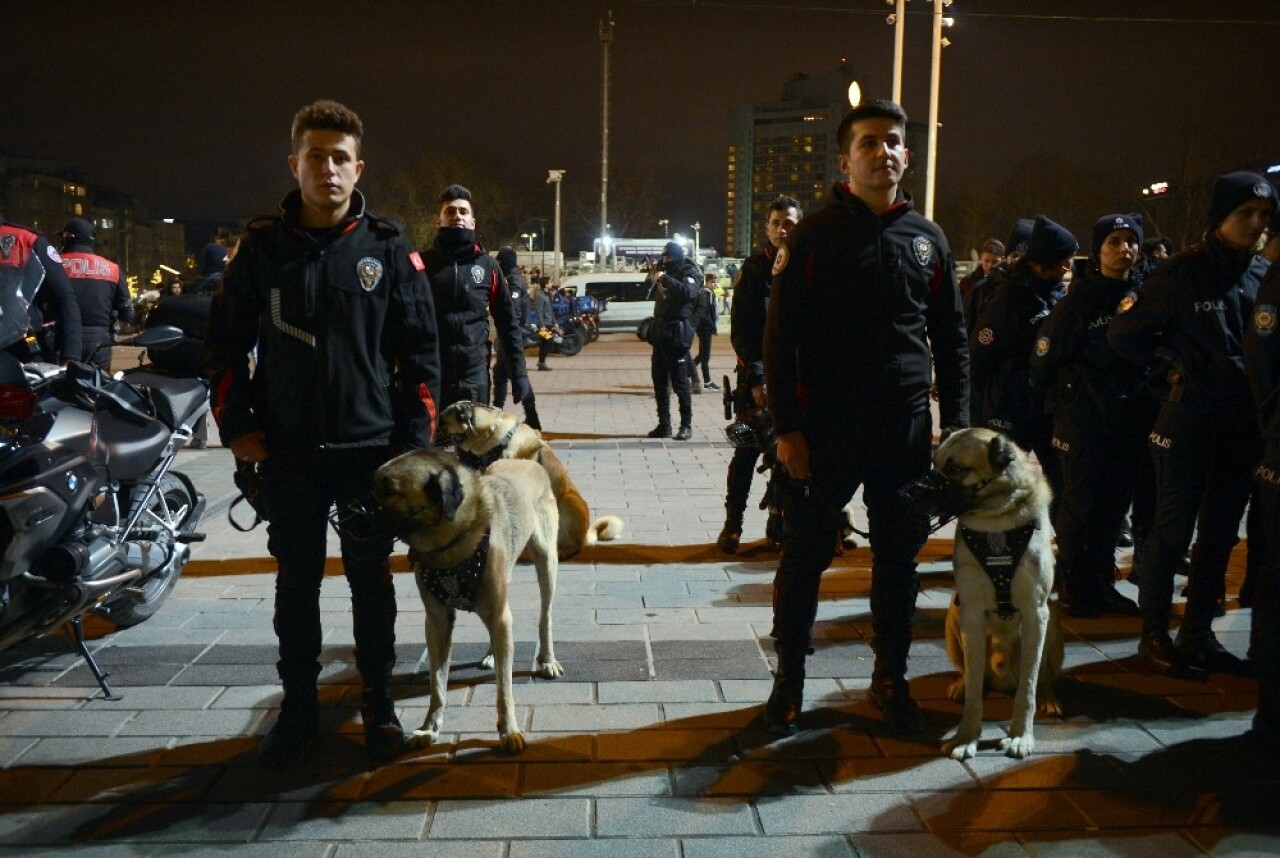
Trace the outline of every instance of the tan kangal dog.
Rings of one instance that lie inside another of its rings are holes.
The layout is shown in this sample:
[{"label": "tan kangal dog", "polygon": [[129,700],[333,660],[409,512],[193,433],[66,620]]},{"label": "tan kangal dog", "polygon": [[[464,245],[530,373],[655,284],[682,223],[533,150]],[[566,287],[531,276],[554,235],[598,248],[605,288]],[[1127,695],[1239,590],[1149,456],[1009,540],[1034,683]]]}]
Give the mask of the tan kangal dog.
[{"label": "tan kangal dog", "polygon": [[1063,644],[1056,602],[1049,600],[1055,576],[1049,516],[1051,491],[1041,470],[1007,436],[981,428],[961,430],[942,443],[934,455],[935,468],[947,478],[948,487],[960,497],[954,553],[955,597],[946,621],[946,645],[949,657],[961,669],[961,679],[950,688],[951,697],[964,703],[962,719],[953,738],[944,745],[944,752],[958,760],[975,756],[981,735],[984,685],[1014,693],[1013,715],[1008,736],[999,744],[1008,756],[1022,758],[1034,751],[1034,719],[1037,709],[1046,714],[1061,714],[1061,705],[1052,688],[1062,669]]},{"label": "tan kangal dog", "polygon": [[536,461],[547,470],[559,510],[560,520],[557,542],[559,558],[563,560],[578,554],[584,546],[616,539],[623,533],[624,520],[611,514],[592,521],[589,507],[563,463],[537,431],[522,422],[513,414],[492,406],[466,401],[452,403],[439,417],[438,437],[456,443],[461,458],[483,468],[498,459],[527,459]]},{"label": "tan kangal dog", "polygon": [[558,568],[555,540],[558,524],[557,506],[546,471],[532,461],[498,460],[483,474],[461,464],[453,454],[435,450],[415,450],[387,462],[374,474],[373,493],[410,547],[410,558],[426,612],[426,636],[431,675],[430,705],[424,723],[408,740],[411,747],[426,747],[439,739],[446,705],[453,629],[458,609],[474,611],[489,631],[497,691],[497,727],[503,752],[517,754],[526,746],[516,718],[512,689],[514,642],[507,586],[517,558],[527,547],[537,571],[541,600],[537,670],[542,677],[555,678],[564,673],[554,654],[551,612]]}]

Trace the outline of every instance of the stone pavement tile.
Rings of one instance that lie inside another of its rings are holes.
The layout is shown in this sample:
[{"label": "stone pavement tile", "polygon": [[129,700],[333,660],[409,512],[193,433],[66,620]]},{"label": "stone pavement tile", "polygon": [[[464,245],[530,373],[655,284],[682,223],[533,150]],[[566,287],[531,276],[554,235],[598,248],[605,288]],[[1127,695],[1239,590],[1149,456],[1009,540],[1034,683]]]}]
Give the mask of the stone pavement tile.
[{"label": "stone pavement tile", "polygon": [[[172,686],[135,686],[121,691],[122,700],[116,701],[107,700],[99,696],[84,702],[83,709],[90,711],[112,711],[126,708],[136,710],[198,710],[208,708],[223,690],[219,687],[192,687],[176,688]],[[0,708],[6,707],[8,702],[0,700]]]},{"label": "stone pavement tile", "polygon": [[[186,736],[171,740],[171,745],[158,755],[155,764],[166,766],[198,766],[221,765],[241,768],[248,767],[258,768],[256,752],[260,737],[247,735],[234,737],[216,736],[212,737]],[[114,739],[111,746],[126,740]]]},{"label": "stone pavement tile", "polygon": [[[520,683],[514,693],[520,704],[589,704],[593,702],[594,684],[589,682],[567,681],[562,679],[553,681],[538,680]],[[470,696],[467,700],[468,706],[496,706],[496,685],[491,682],[472,686]],[[420,703],[425,706],[429,701],[424,690]],[[410,701],[401,699],[402,704]],[[453,699],[452,691],[449,698]]]},{"label": "stone pavement tile", "polygon": [[832,729],[807,729],[794,736],[781,739],[761,731],[739,733],[737,738],[744,755],[750,755],[751,759],[821,760],[881,757],[880,750],[870,735],[864,731],[840,727]]},{"label": "stone pavement tile", "polygon": [[32,710],[9,713],[0,723],[4,734],[15,737],[60,737],[67,736],[82,737],[97,736],[102,737],[114,735],[131,719],[138,714],[134,709],[114,712],[79,710]]},{"label": "stone pavement tile", "polygon": [[665,765],[648,763],[584,763],[536,763],[522,765],[521,796],[599,797],[610,796],[671,796],[670,779]]},{"label": "stone pavement tile", "polygon": [[622,733],[601,733],[596,738],[597,759],[601,761],[662,761],[714,763],[727,761],[738,757],[738,748],[733,731],[722,730],[701,730],[661,729],[657,730],[638,730]]},{"label": "stone pavement tile", "polygon": [[964,764],[986,789],[1025,789],[1084,788],[1094,785],[1116,784],[1129,782],[1110,755],[1096,754],[1088,749],[1078,749],[1074,752],[1056,754],[1042,753],[1038,746],[1036,753],[1022,760],[1011,758],[995,748],[984,750]]},{"label": "stone pavement tile", "polygon": [[[589,733],[526,732],[526,747],[519,757],[520,763],[543,762],[591,762],[594,758],[594,737]],[[512,763],[512,757],[502,753],[496,748],[496,736],[492,731],[481,734],[457,734],[452,756],[456,760],[471,763]]]},{"label": "stone pavement tile", "polygon": [[[109,676],[108,680],[113,689],[134,686],[165,686],[186,667],[182,664],[164,663],[156,664],[100,664],[101,669]],[[82,664],[59,676],[54,684],[61,687],[98,688],[98,683],[87,666]]]},{"label": "stone pavement tile", "polygon": [[655,669],[657,678],[661,680],[726,679],[749,679],[766,678],[771,675],[769,666],[759,654],[744,658],[715,660],[701,658],[681,659],[655,659]]},{"label": "stone pavement tile", "polygon": [[182,625],[188,630],[209,629],[227,630],[258,629],[270,626],[270,615],[265,612],[250,613],[245,611],[222,610],[198,613]]},{"label": "stone pavement tile", "polygon": [[107,741],[99,737],[75,737],[41,738],[8,765],[25,766],[58,765],[69,766],[150,766],[168,746],[170,739],[165,737],[114,738]]},{"label": "stone pavement tile", "polygon": [[713,660],[746,660],[761,657],[761,651],[755,640],[723,640],[691,641],[674,639],[670,640],[653,641],[651,647],[655,660],[673,659],[678,660],[704,659]]},{"label": "stone pavement tile", "polygon": [[731,607],[700,607],[693,610],[697,618],[697,622],[710,624],[730,622],[771,622],[773,618],[773,609],[769,606],[733,606]]},{"label": "stone pavement tile", "polygon": [[[674,839],[640,838],[620,839],[570,840],[515,840],[511,842],[508,858],[680,858],[680,842]],[[689,853],[686,846],[685,857]]]},{"label": "stone pavement tile", "polygon": [[580,625],[562,626],[557,621],[555,625],[555,643],[558,657],[561,645],[568,643],[578,643],[589,644],[622,642],[643,643],[646,633],[645,627]]},{"label": "stone pavement tile", "polygon": [[556,649],[557,657],[565,669],[564,677],[573,681],[591,682],[644,681],[649,680],[649,670],[646,660],[630,661],[621,660],[591,661],[568,660],[560,655],[560,647],[558,643]]},{"label": "stone pavement tile", "polygon": [[244,843],[253,838],[270,809],[270,804],[207,805],[201,804],[132,804],[124,808],[117,805],[101,806],[113,810],[102,817],[96,824],[83,828],[76,833],[77,840],[107,840],[146,843],[186,842],[199,843]]},{"label": "stone pavement tile", "polygon": [[716,701],[719,697],[714,682],[702,680],[659,680],[644,682],[600,682],[597,687],[598,702],[602,704],[623,703],[666,703]]},{"label": "stone pavement tile", "polygon": [[581,706],[548,704],[533,707],[532,730],[578,731],[615,730],[636,729],[655,726],[662,722],[661,712],[656,704],[639,703],[635,704],[614,704],[606,706]]},{"label": "stone pavement tile", "polygon": [[[1153,832],[1148,829],[1136,829],[1129,831],[1119,831],[1049,834],[1034,833],[1024,837],[1027,846],[1039,858],[1108,858],[1113,855],[1128,858],[1191,858],[1205,854],[1195,844],[1175,831],[1165,832]],[[1226,854],[1236,856],[1242,853],[1232,851]],[[1274,855],[1274,851],[1265,854]]]},{"label": "stone pavement tile", "polygon": [[[1037,722],[1035,728],[1036,752],[1045,754],[1070,753],[1086,748],[1096,753],[1117,752],[1144,752],[1158,750],[1161,746],[1139,723],[1120,721],[1097,723],[1072,720],[1068,722]],[[996,736],[1006,734],[1002,724]]]},{"label": "stone pavement tile", "polygon": [[231,664],[240,665],[263,664],[274,666],[279,657],[278,647],[270,644],[260,644],[256,645],[223,643],[212,646],[200,653],[198,658],[190,659],[196,664]]},{"label": "stone pavement tile", "polygon": [[[722,679],[719,683],[725,701],[735,703],[762,704],[772,691],[772,679],[740,680]],[[835,699],[845,700],[844,692],[836,681],[824,678],[806,679],[804,697],[806,704],[813,705],[821,701]]]},{"label": "stone pavement tile", "polygon": [[13,738],[9,737],[0,737],[0,767],[8,767],[23,754],[35,744],[41,740],[34,737]]},{"label": "stone pavement tile", "polygon": [[968,790],[976,787],[976,780],[962,763],[940,756],[930,760],[908,760],[904,758],[887,759],[883,758],[818,760],[817,765],[834,793],[852,793]]},{"label": "stone pavement tile", "polygon": [[774,759],[770,760],[741,760],[719,765],[676,765],[673,769],[677,795],[709,797],[742,797],[749,798],[795,794],[826,794],[825,786],[816,764],[810,761]]},{"label": "stone pavement tile", "polygon": [[647,657],[646,648],[643,640],[612,640],[590,641],[571,640],[562,642],[557,639],[555,645],[557,658],[563,661],[621,661],[644,662]]},{"label": "stone pavement tile", "polygon": [[753,640],[756,636],[753,626],[745,621],[734,622],[703,623],[695,625],[675,625],[659,624],[648,627],[648,637],[654,643],[662,641],[675,641],[685,644],[699,642]]},{"label": "stone pavement tile", "polygon": [[261,730],[264,712],[260,710],[199,710],[153,709],[138,713],[118,731],[117,736],[222,736],[255,735]]},{"label": "stone pavement tile", "polygon": [[[696,611],[692,609],[635,608],[637,609],[603,609],[596,612],[596,622],[601,625],[666,624],[695,624],[699,622]],[[742,618],[735,616],[735,620]]]},{"label": "stone pavement tile", "polygon": [[1251,717],[1239,717],[1225,716],[1196,719],[1171,719],[1159,721],[1148,720],[1143,723],[1144,728],[1162,744],[1168,746],[1199,739],[1222,739],[1239,737],[1250,731],[1252,724]]},{"label": "stone pavement tile", "polygon": [[256,839],[262,841],[326,840],[337,841],[416,840],[421,838],[427,817],[427,803],[422,801],[352,802],[340,800],[329,802],[322,801],[280,802],[273,807],[265,825]]},{"label": "stone pavement tile", "polygon": [[565,797],[561,799],[525,799],[518,801],[439,801],[430,821],[428,836],[430,840],[447,839],[474,839],[480,831],[486,837],[508,839],[589,837],[591,833],[591,800]]},{"label": "stone pavement tile", "polygon": [[1193,807],[1165,801],[1163,797],[1140,795],[1109,790],[1092,790],[1078,789],[1064,793],[1086,819],[1090,827],[1106,831],[1116,829],[1143,828],[1176,829],[1186,825],[1214,824],[1219,820],[1213,807]]},{"label": "stone pavement tile", "polygon": [[180,686],[206,686],[269,685],[274,681],[278,682],[278,674],[274,664],[207,664],[197,663],[186,667],[181,673],[172,678],[172,684]]},{"label": "stone pavement tile", "polygon": [[25,766],[0,771],[0,805],[18,805],[39,804],[48,800],[74,773],[70,768]]},{"label": "stone pavement tile", "polygon": [[[40,807],[0,806],[0,843],[7,847],[34,846],[56,844],[94,845],[91,832],[105,832],[114,820],[121,816],[123,809],[114,805],[90,805],[68,806],[45,805]],[[14,854],[31,854],[23,849]],[[71,851],[64,846],[61,854]],[[99,839],[118,839],[105,837]]]},{"label": "stone pavement tile", "polygon": [[874,665],[874,655],[867,655],[862,657],[844,658],[811,657],[806,660],[805,668],[806,678],[851,678],[868,679],[872,676]]},{"label": "stone pavement tile", "polygon": [[[66,846],[45,848],[28,846],[11,847],[0,844],[0,858],[8,858],[13,855],[17,858],[66,858],[70,854],[74,854],[75,858],[146,858],[150,856],[163,854],[162,847],[146,848],[131,843],[89,845],[77,845],[73,852]],[[313,848],[304,858],[323,858],[324,853]],[[182,853],[184,856],[197,854],[184,846]]]},{"label": "stone pavement tile", "polygon": [[298,766],[291,769],[277,770],[263,768],[258,765],[255,752],[252,766],[205,767],[218,773],[218,779],[206,790],[205,801],[212,803],[279,802],[354,802],[364,791],[369,774],[361,770],[354,770],[349,766]]},{"label": "stone pavement tile", "polygon": [[185,664],[191,662],[208,647],[201,645],[182,645],[166,646],[144,645],[111,645],[98,650],[94,656],[105,671],[120,665]]},{"label": "stone pavement tile", "polygon": [[[451,731],[474,733],[491,732],[496,739],[497,712],[493,706],[473,706],[451,705],[446,708],[444,714],[444,727]],[[400,712],[400,720],[406,729],[416,728],[423,723],[427,713],[427,706],[407,706]],[[516,705],[516,723],[523,732],[529,722],[531,707]],[[517,703],[521,702],[521,696],[517,689],[514,693]]]},{"label": "stone pavement tile", "polygon": [[1025,858],[1029,854],[1012,833],[981,833],[948,832],[941,834],[855,834],[849,840],[860,858],[950,858],[979,855],[985,858]]},{"label": "stone pavement tile", "polygon": [[[429,848],[422,843],[400,843],[386,842],[373,844],[363,843],[338,843],[336,852],[331,856],[326,853],[324,858],[423,858],[424,854],[429,854],[430,858],[504,858],[506,844],[500,840],[476,840],[472,841],[440,841],[432,843]],[[241,858],[238,852],[233,858]],[[571,844],[578,841],[565,841]]]},{"label": "stone pavement tile", "polygon": [[793,858],[800,855],[809,858],[852,858],[855,854],[846,838],[834,836],[797,836],[793,837],[736,837],[688,838],[682,842],[684,858],[741,858],[744,854],[753,858]]},{"label": "stone pavement tile", "polygon": [[151,804],[200,802],[205,799],[211,785],[223,774],[218,768],[178,768],[152,767],[148,768],[92,768],[75,770],[73,775],[59,786],[49,800],[52,804],[108,803]]},{"label": "stone pavement tile", "polygon": [[1280,832],[1244,831],[1225,828],[1204,827],[1187,830],[1183,832],[1187,838],[1211,855],[1235,858],[1273,858],[1280,853]]},{"label": "stone pavement tile", "polygon": [[1083,830],[1088,823],[1069,800],[1067,791],[1037,790],[1005,790],[995,791],[974,789],[961,792],[913,793],[912,798],[928,830],[932,832],[959,831],[1027,831],[1039,829],[1056,830],[1062,829]]},{"label": "stone pavement tile", "polygon": [[364,781],[364,789],[360,798],[365,801],[452,799],[488,799],[513,798],[519,794],[517,786],[521,767],[514,762],[482,764],[449,762],[426,764],[409,763],[382,766],[371,773]]},{"label": "stone pavement tile", "polygon": [[902,794],[873,793],[853,797],[844,795],[805,795],[760,799],[756,806],[766,835],[794,835],[862,832],[867,831],[919,831],[922,827],[908,796]]},{"label": "stone pavement tile", "polygon": [[702,729],[729,729],[736,730],[754,726],[758,728],[762,726],[762,706],[758,704],[751,704],[712,702],[701,703],[669,703],[662,705],[667,726],[673,728]]},{"label": "stone pavement tile", "polygon": [[[319,842],[315,843],[274,844],[262,844],[254,843],[229,846],[184,844],[157,847],[157,851],[153,853],[158,858],[180,855],[184,858],[252,858],[330,858],[331,847],[329,843]],[[79,858],[79,850],[74,854]]]},{"label": "stone pavement tile", "polygon": [[685,837],[711,835],[752,835],[758,833],[751,807],[747,802],[730,799],[673,798],[601,798],[596,801],[596,828],[599,837]]}]

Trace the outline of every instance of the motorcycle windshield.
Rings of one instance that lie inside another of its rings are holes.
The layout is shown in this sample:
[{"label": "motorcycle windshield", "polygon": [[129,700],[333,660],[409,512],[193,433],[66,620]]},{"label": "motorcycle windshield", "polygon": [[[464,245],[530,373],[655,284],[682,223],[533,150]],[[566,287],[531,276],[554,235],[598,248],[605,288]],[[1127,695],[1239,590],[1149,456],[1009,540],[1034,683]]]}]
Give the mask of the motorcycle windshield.
[{"label": "motorcycle windshield", "polygon": [[43,267],[37,258],[31,256],[14,264],[0,264],[0,348],[6,347],[24,338],[29,330],[30,322],[28,307],[45,276]]}]

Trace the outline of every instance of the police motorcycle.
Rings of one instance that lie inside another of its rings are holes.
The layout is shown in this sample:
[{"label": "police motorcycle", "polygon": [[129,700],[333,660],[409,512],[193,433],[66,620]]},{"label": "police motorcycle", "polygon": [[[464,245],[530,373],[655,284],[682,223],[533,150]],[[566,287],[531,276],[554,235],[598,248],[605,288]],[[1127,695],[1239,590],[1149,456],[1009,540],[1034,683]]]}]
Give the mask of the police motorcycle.
[{"label": "police motorcycle", "polygon": [[[207,385],[202,380],[166,378],[139,368],[114,379],[85,364],[23,363],[7,352],[0,352],[0,545],[0,652],[66,628],[107,699],[118,700],[86,645],[81,620],[94,613],[123,628],[137,625],[154,615],[172,591],[190,556],[190,544],[205,539],[196,529],[206,502],[187,475],[172,469],[177,454],[190,440],[193,425],[208,409]],[[5,266],[0,269],[0,349],[26,336],[28,300],[43,277]],[[120,344],[156,348],[182,337],[180,329],[152,329]]]}]

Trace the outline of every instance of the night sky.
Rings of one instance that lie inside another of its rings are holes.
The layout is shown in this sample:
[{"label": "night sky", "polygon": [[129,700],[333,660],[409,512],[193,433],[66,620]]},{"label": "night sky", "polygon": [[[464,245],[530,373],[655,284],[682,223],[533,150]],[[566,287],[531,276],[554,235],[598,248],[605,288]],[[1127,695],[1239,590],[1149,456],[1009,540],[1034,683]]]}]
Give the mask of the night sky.
[{"label": "night sky", "polygon": [[[318,96],[339,99],[359,112],[365,123],[365,180],[433,153],[449,153],[503,164],[531,217],[551,215],[554,192],[543,184],[548,167],[565,168],[564,194],[598,206],[601,139],[599,21],[611,7],[616,25],[612,51],[611,180],[628,171],[655,176],[661,216],[676,230],[700,219],[704,244],[722,246],[728,111],[734,103],[774,101],[792,73],[824,74],[847,57],[858,71],[866,98],[890,94],[893,42],[884,0],[631,0],[311,1],[54,3],[21,8],[9,0],[4,68],[6,100],[0,151],[61,159],[84,169],[90,182],[138,195],[156,217],[233,222],[271,210],[291,182],[285,162],[291,115]],[[1183,156],[1191,127],[1219,140],[1207,159],[1242,147],[1280,149],[1280,0],[957,0],[943,58],[938,198],[1043,152],[1129,174],[1139,188]],[[914,120],[928,116],[930,1],[912,0],[908,4],[904,105]]]}]

